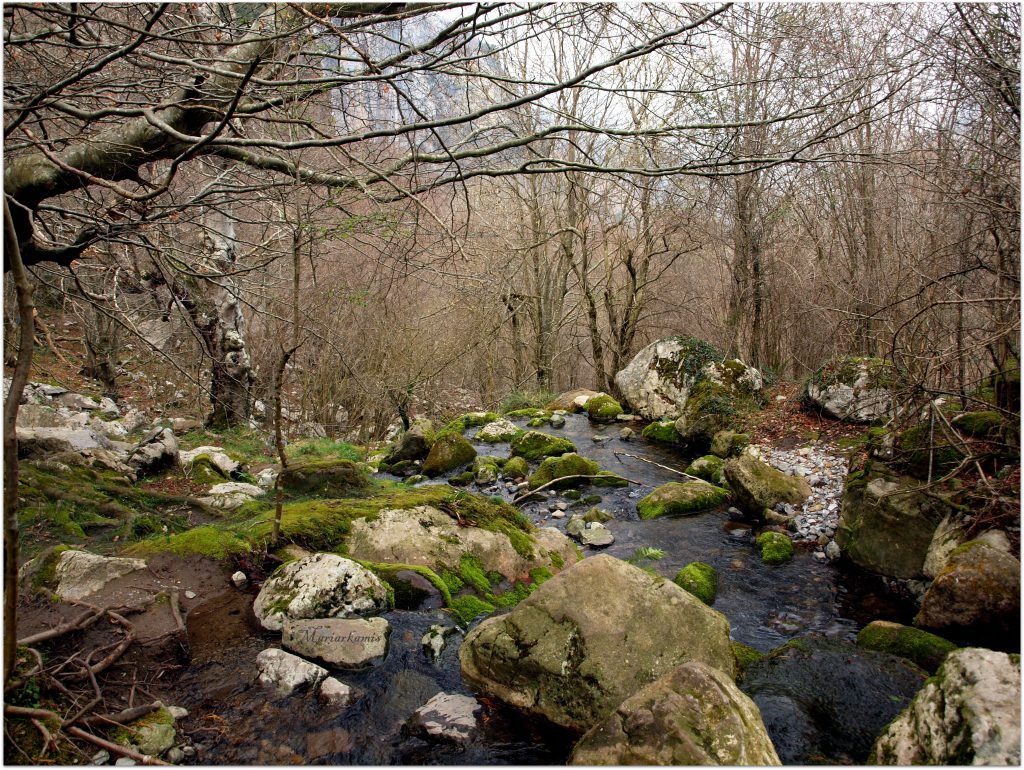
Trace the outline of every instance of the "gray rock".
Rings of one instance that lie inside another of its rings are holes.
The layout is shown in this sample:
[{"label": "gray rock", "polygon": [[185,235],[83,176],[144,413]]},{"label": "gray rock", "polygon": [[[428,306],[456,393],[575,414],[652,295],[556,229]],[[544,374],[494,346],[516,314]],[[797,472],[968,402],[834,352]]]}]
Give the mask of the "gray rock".
[{"label": "gray rock", "polygon": [[225,478],[229,478],[240,469],[240,464],[225,453],[223,448],[215,446],[202,446],[194,449],[179,452],[179,460],[184,471],[189,471],[195,459],[201,455],[206,455],[212,464]]},{"label": "gray rock", "polygon": [[427,633],[422,638],[421,643],[425,653],[431,660],[438,660],[447,642],[447,638],[457,633],[457,628],[453,626],[448,626],[436,624],[431,626]]},{"label": "gray rock", "polygon": [[167,750],[166,757],[167,761],[173,764],[178,764],[185,759],[185,754],[179,747],[174,746]]},{"label": "gray rock", "polygon": [[564,427],[565,423],[565,417],[561,414],[553,414],[549,421],[550,427],[557,429]]},{"label": "gray rock", "polygon": [[291,693],[299,689],[314,687],[327,677],[328,671],[324,668],[278,648],[269,648],[258,654],[256,661],[259,672],[259,681],[265,685],[275,687],[283,694]]},{"label": "gray rock", "polygon": [[54,396],[53,400],[57,403],[70,409],[76,411],[94,411],[100,409],[100,403],[91,397],[76,393],[67,392]]},{"label": "gray rock", "polygon": [[19,459],[39,459],[62,452],[82,453],[88,450],[103,449],[111,449],[111,443],[107,438],[88,428],[16,428]]},{"label": "gray rock", "polygon": [[657,578],[632,565],[602,554],[586,559],[550,579],[507,614],[486,619],[469,633],[459,650],[463,678],[472,688],[571,729],[584,730],[608,716],[623,699],[681,663],[697,660],[720,669],[731,678],[735,666],[729,641],[729,624],[725,617],[670,581]]},{"label": "gray rock", "polygon": [[245,586],[248,582],[248,578],[246,574],[239,570],[232,574],[231,578],[232,582],[237,588],[241,588]]},{"label": "gray rock", "polygon": [[587,524],[585,529],[581,533],[579,537],[581,543],[586,546],[593,547],[605,547],[611,545],[614,541],[614,537],[610,531],[601,523],[594,522]]},{"label": "gray rock", "polygon": [[145,560],[119,557],[107,557],[81,550],[66,550],[59,555],[55,566],[56,594],[64,600],[78,600],[83,599],[100,590],[110,582],[137,570],[146,569]]},{"label": "gray rock", "polygon": [[477,715],[482,711],[481,705],[473,698],[465,695],[451,694],[442,692],[434,696],[415,711],[410,721],[410,728],[414,734],[420,734],[430,738],[439,738],[462,744],[468,742],[478,731]]},{"label": "gray rock", "polygon": [[845,381],[837,381],[818,383],[816,376],[809,379],[805,387],[805,394],[809,401],[827,415],[835,419],[858,423],[870,423],[889,414],[892,408],[893,400],[891,391],[884,387],[876,387],[876,376],[872,369],[872,363],[864,359],[848,359],[850,371],[844,374]]},{"label": "gray rock", "polygon": [[128,757],[119,757],[114,763],[115,766],[134,766],[137,764],[135,760]]},{"label": "gray rock", "polygon": [[327,677],[320,685],[319,693],[321,700],[332,706],[341,707],[346,707],[356,700],[356,695],[352,688],[334,677]]},{"label": "gray rock", "polygon": [[264,583],[254,603],[254,611],[264,628],[281,631],[287,619],[343,618],[380,612],[387,608],[387,589],[377,576],[352,560],[334,554],[318,553],[311,556],[284,564]]},{"label": "gray rock", "polygon": [[628,441],[635,437],[635,431],[628,427],[623,427],[619,432],[619,438],[624,441]]},{"label": "gray rock", "polygon": [[175,465],[178,461],[178,445],[173,433],[170,428],[155,428],[129,453],[127,464],[141,474],[150,474]]},{"label": "gray rock", "polygon": [[688,662],[672,670],[625,700],[608,718],[585,733],[573,751],[569,764],[598,766],[615,765],[679,765],[768,766],[781,764],[763,723],[757,706],[723,672],[698,662]]},{"label": "gray rock", "polygon": [[283,626],[282,644],[285,648],[297,654],[322,660],[333,666],[349,669],[360,668],[381,663],[387,652],[390,625],[384,618],[365,619],[355,618],[306,619],[300,620],[286,619]]},{"label": "gray rock", "polygon": [[967,648],[950,653],[934,678],[928,681],[905,710],[882,731],[874,745],[870,759],[873,764],[916,765],[988,765],[1019,766],[1021,762],[1020,702],[1021,688],[1019,663],[1006,654],[978,648]]},{"label": "gray rock", "polygon": [[110,760],[110,755],[108,751],[104,749],[101,749],[92,756],[90,760],[90,764],[99,765],[107,764]]},{"label": "gray rock", "polygon": [[184,718],[188,716],[189,714],[188,710],[182,707],[174,706],[170,706],[166,709],[175,720],[179,720]]},{"label": "gray rock", "polygon": [[224,482],[213,486],[199,499],[211,507],[226,511],[235,510],[256,498],[264,495],[267,491],[259,486],[243,482]]}]

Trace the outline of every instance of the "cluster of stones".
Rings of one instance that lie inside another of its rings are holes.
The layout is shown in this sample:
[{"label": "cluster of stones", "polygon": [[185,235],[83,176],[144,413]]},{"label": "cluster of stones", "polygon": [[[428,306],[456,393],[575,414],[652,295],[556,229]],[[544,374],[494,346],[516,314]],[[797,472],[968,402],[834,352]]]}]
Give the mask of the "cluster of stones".
[{"label": "cluster of stones", "polygon": [[811,445],[791,450],[782,450],[761,445],[749,448],[766,463],[784,473],[804,479],[810,488],[811,495],[801,504],[777,503],[773,512],[790,531],[794,542],[815,546],[815,558],[833,560],[840,557],[840,549],[833,539],[838,528],[844,485],[847,473],[847,460],[833,447],[815,442]]}]

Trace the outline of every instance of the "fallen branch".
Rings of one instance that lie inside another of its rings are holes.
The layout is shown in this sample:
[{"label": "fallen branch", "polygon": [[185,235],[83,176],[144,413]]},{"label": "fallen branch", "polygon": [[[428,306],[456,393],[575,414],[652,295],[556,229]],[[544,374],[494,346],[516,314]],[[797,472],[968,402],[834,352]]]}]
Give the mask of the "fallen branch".
[{"label": "fallen branch", "polygon": [[16,717],[60,720],[60,716],[51,710],[17,706],[4,703],[4,714]]},{"label": "fallen branch", "polygon": [[79,719],[77,723],[87,726],[95,726],[122,725],[135,720],[163,707],[162,701],[154,701],[153,703],[126,709],[115,714],[107,714],[93,715]]},{"label": "fallen branch", "polygon": [[102,739],[80,728],[72,726],[65,729],[67,733],[105,749],[111,753],[130,758],[141,764],[152,765],[169,766],[170,764],[150,755],[143,754],[127,747]]},{"label": "fallen branch", "polygon": [[17,645],[26,647],[86,628],[96,622],[106,611],[101,608],[89,610],[74,620],[56,627],[18,640]]},{"label": "fallen branch", "polygon": [[622,456],[648,463],[667,471],[695,481],[706,481],[691,475],[684,472],[656,462],[652,460],[628,453],[613,450],[613,454],[617,457]]},{"label": "fallen branch", "polygon": [[[585,479],[585,480],[604,479],[610,478],[609,476],[591,475],[585,475],[580,474],[561,477],[546,483],[533,490],[529,491],[518,497],[514,498],[510,503],[514,505],[519,503],[555,484],[570,480]],[[615,475],[616,477],[624,480],[631,484],[641,485],[641,482]]]}]

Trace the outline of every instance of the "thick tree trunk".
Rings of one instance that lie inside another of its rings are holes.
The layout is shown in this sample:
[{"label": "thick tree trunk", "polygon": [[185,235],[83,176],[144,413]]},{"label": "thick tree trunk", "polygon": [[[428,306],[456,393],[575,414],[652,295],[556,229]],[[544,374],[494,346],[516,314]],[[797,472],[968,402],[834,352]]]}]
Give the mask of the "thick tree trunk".
[{"label": "thick tree trunk", "polygon": [[3,418],[4,484],[3,538],[4,542],[4,682],[8,681],[14,669],[16,645],[18,586],[19,532],[17,516],[19,471],[16,426],[20,400],[29,375],[34,347],[34,309],[32,297],[33,289],[22,261],[15,227],[5,195],[3,204],[5,255],[14,280],[21,329],[18,352],[9,392],[5,401]]}]

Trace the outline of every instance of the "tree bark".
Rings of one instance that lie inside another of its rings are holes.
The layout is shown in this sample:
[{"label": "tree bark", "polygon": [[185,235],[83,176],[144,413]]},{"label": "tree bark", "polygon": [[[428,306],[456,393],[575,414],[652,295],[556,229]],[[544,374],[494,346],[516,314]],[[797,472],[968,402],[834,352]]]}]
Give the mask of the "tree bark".
[{"label": "tree bark", "polygon": [[3,198],[5,252],[15,285],[21,330],[17,357],[9,391],[5,402],[3,423],[4,475],[4,682],[8,681],[14,670],[16,643],[18,587],[19,531],[17,518],[19,469],[16,424],[21,397],[28,379],[34,350],[34,318],[33,289],[22,261],[16,232],[6,196]]}]

